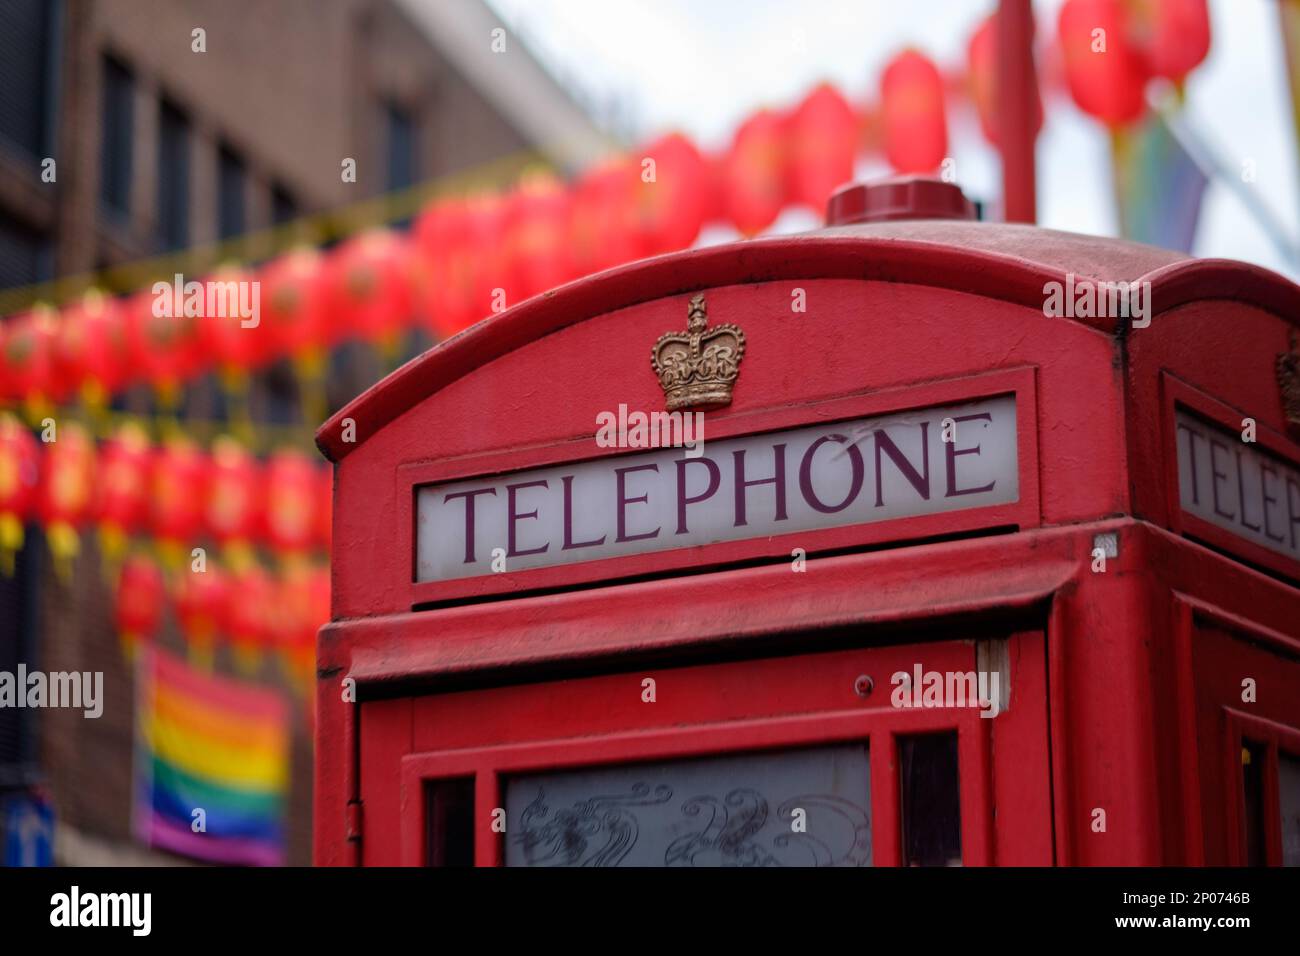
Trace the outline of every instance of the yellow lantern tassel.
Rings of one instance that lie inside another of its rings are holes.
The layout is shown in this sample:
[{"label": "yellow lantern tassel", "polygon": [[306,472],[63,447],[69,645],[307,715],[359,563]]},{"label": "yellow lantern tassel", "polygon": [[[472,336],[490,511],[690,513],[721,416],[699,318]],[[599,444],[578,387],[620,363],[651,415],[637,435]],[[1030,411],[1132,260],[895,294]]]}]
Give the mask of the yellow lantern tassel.
[{"label": "yellow lantern tassel", "polygon": [[260,670],[262,661],[260,652],[255,642],[246,640],[232,640],[231,646],[234,662],[237,670],[246,676],[255,675]]},{"label": "yellow lantern tassel", "polygon": [[115,583],[127,551],[129,539],[124,530],[118,526],[110,523],[99,525],[99,542],[104,580],[111,585]]},{"label": "yellow lantern tassel", "polygon": [[320,346],[312,345],[294,357],[293,362],[300,385],[299,391],[302,413],[305,421],[311,423],[322,422],[328,415],[328,398],[324,384],[324,373],[326,365],[326,353]]},{"label": "yellow lantern tassel", "polygon": [[138,654],[140,641],[139,636],[129,631],[124,631],[119,633],[119,640],[122,653],[126,662],[134,664]]},{"label": "yellow lantern tassel", "polygon": [[187,642],[188,656],[191,664],[201,671],[210,672],[214,669],[215,649],[215,642],[213,634],[205,633],[203,634],[190,634]]},{"label": "yellow lantern tassel", "polygon": [[16,515],[10,513],[0,514],[0,569],[6,577],[12,577],[15,571],[16,561],[16,553],[22,549],[25,539],[23,523]]},{"label": "yellow lantern tassel", "polygon": [[76,530],[68,522],[56,521],[47,528],[46,535],[50,550],[53,556],[56,575],[62,583],[67,584],[72,578],[75,559],[80,552],[80,539]]},{"label": "yellow lantern tassel", "polygon": [[251,545],[245,541],[231,541],[225,547],[222,553],[223,562],[233,574],[238,574],[248,571],[256,562],[255,553]]}]

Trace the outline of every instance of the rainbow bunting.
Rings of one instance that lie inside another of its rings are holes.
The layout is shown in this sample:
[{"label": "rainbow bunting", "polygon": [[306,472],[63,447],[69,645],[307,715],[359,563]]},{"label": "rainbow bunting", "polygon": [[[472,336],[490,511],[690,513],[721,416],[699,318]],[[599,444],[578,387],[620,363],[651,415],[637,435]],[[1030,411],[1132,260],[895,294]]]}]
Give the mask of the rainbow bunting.
[{"label": "rainbow bunting", "polygon": [[140,653],[137,676],[135,832],[144,843],[185,856],[221,864],[281,865],[284,858],[284,809],[289,773],[289,734],[287,705],[280,695],[270,690],[195,671],[178,658],[156,649]]}]

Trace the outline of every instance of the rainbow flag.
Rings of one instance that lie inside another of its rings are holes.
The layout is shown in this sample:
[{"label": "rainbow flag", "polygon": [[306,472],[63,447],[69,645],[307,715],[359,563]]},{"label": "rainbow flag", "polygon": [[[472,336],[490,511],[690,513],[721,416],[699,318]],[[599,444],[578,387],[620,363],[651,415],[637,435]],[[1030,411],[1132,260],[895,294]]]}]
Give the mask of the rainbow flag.
[{"label": "rainbow flag", "polygon": [[192,858],[221,864],[282,865],[284,858],[284,814],[289,772],[289,730],[287,702],[275,691],[192,670],[184,661],[155,648],[139,653],[137,677],[134,829],[138,838],[149,845]]},{"label": "rainbow flag", "polygon": [[1122,236],[1143,243],[1190,253],[1194,240],[1202,200],[1208,181],[1207,176],[1173,134],[1161,114],[1152,110],[1142,122],[1114,134],[1112,151],[1116,199]]}]

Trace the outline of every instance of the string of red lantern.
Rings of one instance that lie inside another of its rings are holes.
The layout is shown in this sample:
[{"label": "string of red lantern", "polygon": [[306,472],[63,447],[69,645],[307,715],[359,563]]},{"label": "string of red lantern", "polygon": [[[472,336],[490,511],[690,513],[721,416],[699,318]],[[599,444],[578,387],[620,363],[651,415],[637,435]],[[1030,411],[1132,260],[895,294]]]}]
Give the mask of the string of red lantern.
[{"label": "string of red lantern", "polygon": [[201,570],[168,570],[144,553],[135,553],[125,560],[114,589],[114,621],[125,653],[130,656],[156,640],[163,629],[169,608],[194,663],[210,669],[219,646],[229,647],[237,669],[246,674],[255,673],[269,655],[278,658],[283,669],[302,693],[308,693],[312,684],[316,632],[329,620],[329,569],[321,564],[297,563],[274,573],[256,562],[238,571],[212,564]]},{"label": "string of red lantern", "polygon": [[[290,358],[304,379],[319,379],[324,353],[344,338],[370,341],[392,354],[401,333],[418,323],[438,338],[453,335],[486,315],[582,275],[693,244],[704,225],[721,220],[748,236],[762,231],[791,205],[820,209],[835,186],[851,177],[855,156],[878,144],[897,172],[935,171],[947,155],[946,83],[934,63],[914,49],[893,57],[881,74],[878,110],[852,104],[833,87],[822,83],[787,111],[760,110],[738,127],[728,150],[708,157],[680,133],[665,136],[626,157],[602,163],[567,186],[548,174],[528,174],[509,192],[437,199],[422,210],[409,233],[382,228],[365,231],[327,252],[294,249],[251,272],[225,267],[208,280],[260,283],[261,316],[256,324],[209,316],[184,288],[158,287],[115,301],[95,291],[56,314],[40,305],[0,326],[0,404],[26,406],[30,419],[49,402],[79,399],[92,405],[133,384],[151,384],[167,404],[182,383],[217,370],[228,388],[238,390],[246,373],[277,359]],[[1206,0],[1065,0],[1058,17],[1058,39],[1066,83],[1078,107],[1116,130],[1143,115],[1146,81],[1159,75],[1180,83],[1210,47]],[[964,82],[988,140],[997,143],[993,73],[996,33],[987,19],[970,39]]]},{"label": "string of red lantern", "polygon": [[214,543],[235,572],[252,566],[257,546],[288,563],[329,549],[332,476],[329,467],[294,449],[281,449],[261,462],[231,437],[219,438],[208,453],[187,439],[175,438],[153,447],[140,424],[128,421],[98,446],[83,427],[72,421],[59,424],[51,442],[38,441],[15,416],[0,412],[0,568],[12,574],[13,554],[22,547],[25,522],[42,524],[59,572],[67,575],[85,529],[96,527],[105,568],[116,571],[134,538],[147,538],[168,568],[185,566],[195,546]]}]

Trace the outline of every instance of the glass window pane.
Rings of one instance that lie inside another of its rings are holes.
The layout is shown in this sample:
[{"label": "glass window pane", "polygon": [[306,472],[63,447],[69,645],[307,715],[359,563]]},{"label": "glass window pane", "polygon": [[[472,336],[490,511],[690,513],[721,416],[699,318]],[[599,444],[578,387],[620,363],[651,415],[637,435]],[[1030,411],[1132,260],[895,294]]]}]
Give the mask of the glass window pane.
[{"label": "glass window pane", "polygon": [[1300,866],[1300,757],[1282,752],[1279,755],[1279,780],[1283,861],[1283,866]]},{"label": "glass window pane", "polygon": [[474,865],[474,782],[472,778],[426,781],[426,822],[427,832],[426,865],[432,867],[466,867]]},{"label": "glass window pane", "polygon": [[903,864],[909,866],[954,866],[962,864],[959,779],[957,733],[953,731],[945,733],[900,737],[898,743],[899,749],[903,846]]},{"label": "glass window pane", "polygon": [[701,867],[724,866],[871,866],[870,773],[867,744],[858,744],[773,753],[734,754],[722,757],[606,767],[510,778],[506,785],[507,832],[506,863],[510,866],[592,866]]}]

